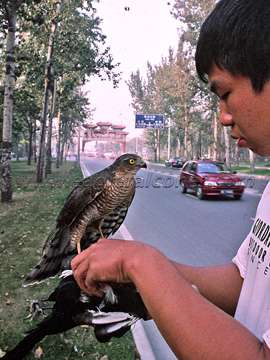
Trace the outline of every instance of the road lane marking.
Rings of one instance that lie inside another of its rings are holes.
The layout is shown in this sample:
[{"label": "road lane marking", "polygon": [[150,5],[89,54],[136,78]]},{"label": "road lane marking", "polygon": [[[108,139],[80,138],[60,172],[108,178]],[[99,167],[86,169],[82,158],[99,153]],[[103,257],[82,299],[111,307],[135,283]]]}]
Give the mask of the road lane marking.
[{"label": "road lane marking", "polygon": [[197,196],[192,194],[187,193],[184,195],[193,199],[199,200]]}]

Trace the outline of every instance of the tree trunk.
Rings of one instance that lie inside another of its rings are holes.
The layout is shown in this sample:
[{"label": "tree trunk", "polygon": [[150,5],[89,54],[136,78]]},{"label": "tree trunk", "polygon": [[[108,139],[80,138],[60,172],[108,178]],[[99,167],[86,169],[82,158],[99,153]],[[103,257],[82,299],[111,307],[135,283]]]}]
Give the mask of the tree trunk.
[{"label": "tree trunk", "polygon": [[36,146],[37,142],[37,132],[36,119],[34,122],[33,138],[33,158],[36,165],[37,162],[37,144]]},{"label": "tree trunk", "polygon": [[9,10],[8,19],[8,31],[6,43],[6,67],[4,83],[4,95],[3,118],[3,131],[2,140],[1,163],[1,202],[8,202],[12,201],[12,177],[10,163],[11,158],[12,142],[12,130],[13,108],[13,95],[15,83],[15,78],[14,71],[15,67],[14,58],[15,36],[16,26],[16,8],[12,6]]},{"label": "tree trunk", "polygon": [[63,161],[64,157],[65,146],[67,142],[67,125],[66,121],[64,121],[62,127],[62,136],[60,146],[60,163],[61,167],[63,165]]},{"label": "tree trunk", "polygon": [[45,173],[45,177],[50,174],[52,173],[52,156],[51,149],[52,131],[52,123],[53,117],[50,116],[49,118],[48,129],[47,139],[46,150],[46,160]]},{"label": "tree trunk", "polygon": [[51,148],[52,132],[52,128],[54,115],[55,109],[56,87],[56,81],[54,81],[54,83],[52,97],[51,109],[49,119],[48,133],[47,140],[46,160],[45,175],[46,176],[52,173],[52,153]]},{"label": "tree trunk", "polygon": [[160,162],[160,129],[157,129],[157,161]]},{"label": "tree trunk", "polygon": [[234,160],[236,165],[239,166],[240,161],[239,160],[239,149],[237,145],[235,147],[234,157],[236,158]]},{"label": "tree trunk", "polygon": [[78,128],[78,137],[77,152],[77,161],[79,167],[80,165],[80,160],[81,144],[81,130],[79,126]]},{"label": "tree trunk", "polygon": [[255,171],[255,155],[253,151],[249,149],[249,155],[250,163],[250,167],[251,173],[254,173]]},{"label": "tree trunk", "polygon": [[213,150],[213,160],[218,160],[218,126],[217,115],[218,114],[214,113],[213,120],[213,133],[214,137]]},{"label": "tree trunk", "polygon": [[63,137],[61,144],[60,155],[60,163],[61,167],[63,165],[64,153],[65,145],[65,141]]},{"label": "tree trunk", "polygon": [[31,119],[29,119],[29,144],[28,155],[27,164],[30,165],[31,165],[31,161],[33,153],[33,125],[31,121]]},{"label": "tree trunk", "polygon": [[179,136],[181,135],[177,136],[177,143],[176,152],[176,156],[179,157],[181,152],[181,148],[180,137]]},{"label": "tree trunk", "polygon": [[188,123],[186,110],[186,106],[184,106],[184,112],[183,110],[184,120],[184,145],[183,143],[184,147],[184,158],[187,159],[189,158],[188,149]]},{"label": "tree trunk", "polygon": [[39,153],[37,167],[37,175],[36,179],[38,183],[42,183],[44,176],[45,149],[46,130],[47,122],[48,103],[50,90],[49,88],[52,83],[52,67],[53,51],[55,34],[57,29],[57,19],[61,9],[61,2],[59,1],[56,5],[56,11],[55,16],[52,20],[51,29],[49,40],[47,58],[45,69],[45,77],[44,90],[43,107],[41,121],[41,133],[40,138]]},{"label": "tree trunk", "polygon": [[223,128],[224,133],[225,147],[225,162],[227,166],[228,167],[230,168],[231,167],[230,156],[230,138],[228,132],[228,128],[226,127]]},{"label": "tree trunk", "polygon": [[57,146],[57,155],[56,164],[56,168],[59,168],[60,166],[60,160],[61,144],[61,111],[59,106],[57,119],[58,129]]},{"label": "tree trunk", "polygon": [[171,156],[171,120],[169,116],[168,121],[168,125],[167,132],[168,130],[167,146],[167,159],[169,160]]},{"label": "tree trunk", "polygon": [[202,157],[202,133],[201,129],[199,129],[198,134],[198,142],[196,151],[197,159],[201,159]]}]

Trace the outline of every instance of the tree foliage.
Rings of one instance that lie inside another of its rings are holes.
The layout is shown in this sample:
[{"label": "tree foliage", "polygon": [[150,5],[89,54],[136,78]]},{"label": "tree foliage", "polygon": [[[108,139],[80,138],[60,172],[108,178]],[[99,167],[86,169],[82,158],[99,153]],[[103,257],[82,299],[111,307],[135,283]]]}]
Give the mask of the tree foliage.
[{"label": "tree foliage", "polygon": [[[224,140],[224,134],[217,121],[217,100],[215,96],[211,95],[205,84],[199,81],[196,73],[194,60],[195,48],[201,25],[215,4],[215,0],[175,0],[171,8],[171,14],[180,21],[179,42],[176,50],[170,48],[167,57],[162,59],[158,65],[148,64],[148,69],[145,80],[139,72],[132,73],[128,84],[132,99],[132,106],[136,112],[151,113],[161,113],[171,120],[172,127],[171,136],[171,144],[174,155],[181,155],[186,158],[211,157],[223,160],[226,153],[228,157],[229,151],[225,151],[225,146],[232,146]],[[154,152],[156,159],[157,141],[156,130],[145,130],[147,143]],[[159,139],[164,158],[167,153],[167,139],[168,129],[161,130]]]},{"label": "tree foliage", "polygon": [[[57,112],[61,111],[62,117],[67,124],[65,128],[70,130],[65,132],[65,147],[70,140],[75,127],[89,116],[87,111],[88,101],[85,95],[79,89],[92,75],[110,79],[116,87],[119,80],[118,65],[113,59],[110,53],[110,49],[106,44],[106,37],[101,30],[101,19],[96,15],[95,0],[2,0],[0,7],[0,19],[1,23],[0,42],[0,70],[4,70],[6,66],[6,42],[9,25],[9,19],[12,12],[16,11],[16,36],[14,50],[14,76],[15,80],[14,93],[14,113],[9,112],[12,121],[13,149],[17,150],[18,144],[27,144],[26,149],[30,154],[34,154],[42,127],[46,130],[48,117],[58,115],[52,114],[53,92],[56,86]],[[3,78],[0,83],[0,110],[3,105],[2,92],[5,79]],[[52,42],[50,37],[52,33],[52,26],[57,26]],[[52,49],[50,59],[48,60],[48,48]],[[3,123],[2,110],[0,120],[0,130]],[[47,89],[47,94],[45,98],[44,85]],[[72,106],[72,110],[67,110],[66,106]],[[40,116],[43,108],[45,116]],[[45,99],[47,104],[44,109]],[[61,10],[56,12],[57,7]]]}]

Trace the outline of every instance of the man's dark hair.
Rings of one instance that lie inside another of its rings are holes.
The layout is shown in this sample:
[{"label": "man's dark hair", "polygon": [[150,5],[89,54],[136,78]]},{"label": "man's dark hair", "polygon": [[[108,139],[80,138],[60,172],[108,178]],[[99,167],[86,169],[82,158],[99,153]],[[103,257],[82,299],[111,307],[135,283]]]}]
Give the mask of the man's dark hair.
[{"label": "man's dark hair", "polygon": [[207,83],[207,76],[214,64],[228,71],[234,75],[242,75],[250,78],[253,87],[255,91],[260,92],[263,88],[264,84],[270,79],[270,0],[220,0],[212,12],[207,18],[202,26],[197,46],[195,58],[197,71],[200,78]]}]

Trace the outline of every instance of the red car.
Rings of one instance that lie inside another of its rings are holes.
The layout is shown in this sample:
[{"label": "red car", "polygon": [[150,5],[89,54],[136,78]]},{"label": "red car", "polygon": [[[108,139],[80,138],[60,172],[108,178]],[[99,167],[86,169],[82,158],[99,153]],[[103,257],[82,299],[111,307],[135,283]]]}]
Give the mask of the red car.
[{"label": "red car", "polygon": [[189,161],[185,163],[180,174],[179,182],[182,193],[184,193],[189,189],[195,192],[198,198],[202,199],[206,196],[212,196],[229,195],[239,200],[242,196],[245,188],[245,185],[239,176],[236,175],[228,169],[224,163],[208,160],[198,160],[196,161]]}]

